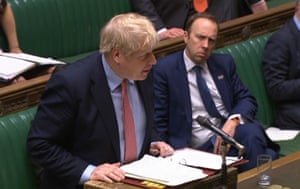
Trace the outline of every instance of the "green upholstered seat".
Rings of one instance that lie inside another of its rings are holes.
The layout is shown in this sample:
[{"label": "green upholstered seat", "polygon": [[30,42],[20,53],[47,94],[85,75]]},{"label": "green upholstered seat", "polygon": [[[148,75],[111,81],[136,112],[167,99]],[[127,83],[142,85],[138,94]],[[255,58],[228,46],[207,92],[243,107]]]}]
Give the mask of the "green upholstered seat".
[{"label": "green upholstered seat", "polygon": [[35,180],[35,175],[27,153],[27,135],[34,115],[36,111],[36,108],[30,108],[30,109],[3,117],[0,118],[0,149],[1,153],[0,158],[0,189],[33,189],[37,188]]}]

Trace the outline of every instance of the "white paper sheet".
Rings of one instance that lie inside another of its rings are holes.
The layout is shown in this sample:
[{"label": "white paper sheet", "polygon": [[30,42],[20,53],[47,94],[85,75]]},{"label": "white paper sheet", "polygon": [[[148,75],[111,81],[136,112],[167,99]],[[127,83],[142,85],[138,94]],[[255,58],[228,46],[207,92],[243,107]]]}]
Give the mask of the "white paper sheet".
[{"label": "white paper sheet", "polygon": [[[170,161],[179,163],[185,165],[196,167],[211,169],[216,170],[220,170],[222,167],[222,156],[220,155],[193,149],[189,148],[183,148],[185,149],[176,150],[172,156],[167,157],[165,158],[170,160]],[[227,156],[226,159],[226,164],[229,165],[236,162],[242,160],[237,157],[233,157]]]},{"label": "white paper sheet", "polygon": [[270,127],[266,129],[266,132],[269,137],[272,141],[281,141],[292,140],[299,134],[299,130],[282,130],[276,127]]},{"label": "white paper sheet", "polygon": [[4,80],[9,80],[15,77],[19,74],[35,66],[35,64],[34,63],[23,60],[17,59],[13,59],[8,57],[2,56],[0,56],[0,78]]},{"label": "white paper sheet", "polygon": [[0,55],[3,56],[19,59],[28,61],[36,63],[42,65],[50,65],[65,64],[64,62],[52,59],[53,58],[46,58],[30,54],[22,53],[6,53],[2,52]]},{"label": "white paper sheet", "polygon": [[176,163],[172,162],[167,159],[159,157],[149,156],[151,155],[146,155],[141,159],[126,165],[121,166],[121,168],[125,173],[126,176],[132,178],[151,181],[154,182],[170,186],[174,186],[178,185],[199,179],[206,177],[208,175],[203,173],[203,170],[186,166]]}]

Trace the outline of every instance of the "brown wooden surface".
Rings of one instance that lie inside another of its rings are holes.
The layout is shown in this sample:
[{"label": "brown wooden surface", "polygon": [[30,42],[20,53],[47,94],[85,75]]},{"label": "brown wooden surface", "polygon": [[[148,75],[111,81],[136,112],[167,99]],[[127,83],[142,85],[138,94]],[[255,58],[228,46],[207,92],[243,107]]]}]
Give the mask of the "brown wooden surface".
[{"label": "brown wooden surface", "polygon": [[[253,37],[268,33],[276,30],[284,24],[288,19],[293,18],[295,3],[287,3],[287,4],[280,6],[258,14],[254,14],[247,16],[223,23],[220,26],[219,39],[218,37],[217,48],[231,44]],[[23,110],[29,107],[36,106],[39,102],[40,96],[45,87],[45,85],[49,78],[49,75],[48,75],[29,80],[25,82],[12,85],[0,88],[0,116],[4,116],[8,114]],[[184,43],[182,38],[178,38],[161,41],[159,45],[155,48],[154,52],[157,58],[161,57],[184,48]]]},{"label": "brown wooden surface", "polygon": [[[272,180],[272,185],[279,185],[293,189],[297,189],[300,188],[300,151],[298,152],[297,152],[281,158],[272,162],[272,174],[271,172]],[[256,168],[250,170],[243,173],[238,174],[238,189],[248,189],[257,188],[257,172]]]},{"label": "brown wooden surface", "polygon": [[[220,188],[218,187],[222,184],[221,181],[221,173],[219,173],[205,178],[175,187],[166,187],[165,185],[165,189],[215,189]],[[118,183],[110,184],[99,181],[89,181],[84,184],[84,189],[131,189],[135,189],[150,188],[148,187],[139,187],[128,184],[122,183]],[[230,189],[236,189],[237,183],[237,169],[235,168],[229,168],[227,177],[228,187]],[[151,187],[154,188],[156,187]]]}]

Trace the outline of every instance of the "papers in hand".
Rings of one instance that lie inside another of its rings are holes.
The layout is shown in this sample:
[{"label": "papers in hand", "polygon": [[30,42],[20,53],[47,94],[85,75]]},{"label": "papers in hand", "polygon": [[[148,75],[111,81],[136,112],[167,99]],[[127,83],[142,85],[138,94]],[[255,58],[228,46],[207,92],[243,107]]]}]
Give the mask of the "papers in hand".
[{"label": "papers in hand", "polygon": [[150,181],[170,186],[174,186],[178,185],[199,179],[203,178],[207,176],[201,169],[193,168],[169,161],[170,160],[161,157],[157,157],[146,155],[141,159],[126,165],[121,166],[121,168],[125,173],[126,177]]},{"label": "papers in hand", "polygon": [[0,55],[0,79],[6,81],[6,80],[10,80],[32,68],[36,66],[47,65],[51,65],[66,64],[63,62],[59,61],[48,58],[45,58],[33,55],[22,53],[5,53],[1,52]]},{"label": "papers in hand", "polygon": [[270,127],[266,129],[266,133],[272,141],[280,141],[291,140],[295,138],[299,133],[299,130],[282,130],[276,127]]}]

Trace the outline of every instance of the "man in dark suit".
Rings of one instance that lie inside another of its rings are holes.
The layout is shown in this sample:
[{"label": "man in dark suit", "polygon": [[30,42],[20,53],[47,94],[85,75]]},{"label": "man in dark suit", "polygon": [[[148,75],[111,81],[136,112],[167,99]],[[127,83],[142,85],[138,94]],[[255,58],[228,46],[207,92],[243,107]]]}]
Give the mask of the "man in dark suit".
[{"label": "man in dark suit", "polygon": [[[218,25],[215,19],[212,15],[199,13],[194,15],[188,20],[184,37],[186,45],[185,50],[170,55],[159,60],[157,64],[154,68],[155,113],[155,120],[161,137],[173,147],[178,148],[190,147],[216,153],[220,153],[221,138],[215,136],[213,132],[197,122],[197,117],[200,115],[208,118],[212,123],[221,128],[225,132],[246,147],[244,158],[250,161],[240,167],[240,172],[255,167],[257,155],[262,154],[270,154],[275,160],[278,156],[278,152],[270,148],[269,144],[272,144],[266,136],[262,127],[255,118],[257,107],[256,102],[248,89],[244,86],[236,72],[235,64],[231,56],[212,53],[217,39],[218,29]],[[207,84],[209,92],[212,98],[212,102],[206,105],[210,98],[204,97],[204,89],[199,89],[198,79],[202,79],[197,74],[197,70],[201,70],[200,73]],[[238,150],[230,146],[229,155],[238,155]],[[218,115],[213,115],[209,110],[215,107]]]},{"label": "man in dark suit", "polygon": [[300,0],[296,0],[296,7],[294,16],[280,29],[274,33],[272,35],[267,42],[263,54],[263,67],[268,91],[270,96],[278,105],[278,113],[275,125],[283,129],[300,129]]},{"label": "man in dark suit", "polygon": [[183,30],[186,19],[192,14],[195,13],[191,0],[175,0],[177,1],[171,0],[131,0],[134,11],[146,16],[153,22],[156,29],[159,33],[159,36],[161,40],[169,38],[173,38],[178,37],[183,35]]},{"label": "man in dark suit", "polygon": [[[133,113],[132,117],[135,129],[130,131],[135,135],[136,145],[128,147],[137,152],[130,154],[135,156],[133,160],[141,157],[145,154],[151,152],[160,152],[161,156],[172,154],[173,150],[167,143],[159,141],[153,130],[153,122],[152,85],[151,78],[147,77],[156,61],[152,51],[158,40],[155,29],[152,24],[146,17],[131,13],[114,16],[101,32],[100,53],[93,54],[54,73],[47,85],[46,89],[42,96],[38,110],[28,137],[28,146],[29,152],[34,162],[43,168],[41,176],[41,188],[57,189],[61,188],[68,189],[83,188],[83,183],[88,180],[99,180],[110,183],[116,181],[124,180],[124,173],[120,168],[121,163],[127,163],[125,154],[127,149],[126,142],[124,116],[126,112],[122,111],[122,102],[125,97],[122,90],[127,89],[131,109]],[[123,81],[127,82],[127,87],[120,86]]]}]

